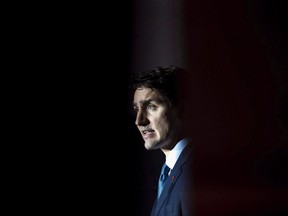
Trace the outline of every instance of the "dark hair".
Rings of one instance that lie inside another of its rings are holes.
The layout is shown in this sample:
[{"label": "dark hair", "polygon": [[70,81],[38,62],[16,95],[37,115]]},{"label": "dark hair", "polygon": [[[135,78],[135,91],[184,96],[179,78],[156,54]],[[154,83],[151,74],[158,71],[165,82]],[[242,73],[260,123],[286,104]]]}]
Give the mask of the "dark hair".
[{"label": "dark hair", "polygon": [[170,65],[168,66],[160,66],[149,70],[134,74],[132,78],[131,85],[132,93],[138,88],[143,87],[152,89],[158,92],[164,96],[171,105],[174,105],[178,103],[180,98],[184,95],[184,91],[180,91],[184,85],[180,85],[185,79],[185,69],[175,66]]}]

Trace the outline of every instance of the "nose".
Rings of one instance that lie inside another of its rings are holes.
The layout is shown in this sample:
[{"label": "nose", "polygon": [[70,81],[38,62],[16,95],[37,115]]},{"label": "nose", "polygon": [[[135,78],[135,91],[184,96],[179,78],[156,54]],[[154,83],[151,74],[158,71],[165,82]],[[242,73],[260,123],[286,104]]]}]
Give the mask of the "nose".
[{"label": "nose", "polygon": [[147,113],[144,111],[140,109],[137,114],[136,117],[135,124],[138,126],[144,126],[150,123],[149,122],[149,121],[147,117]]}]

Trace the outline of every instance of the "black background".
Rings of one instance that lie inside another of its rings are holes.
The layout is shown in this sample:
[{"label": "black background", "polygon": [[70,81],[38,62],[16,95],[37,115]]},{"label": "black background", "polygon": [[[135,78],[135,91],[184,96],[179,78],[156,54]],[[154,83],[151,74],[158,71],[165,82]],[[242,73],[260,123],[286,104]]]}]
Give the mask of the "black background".
[{"label": "black background", "polygon": [[[160,154],[146,151],[136,130],[130,110],[130,100],[127,87],[131,71],[131,60],[133,20],[133,1],[109,1],[109,2],[38,5],[37,11],[28,7],[16,21],[17,25],[16,35],[22,35],[21,41],[12,39],[21,51],[21,68],[33,72],[28,78],[26,86],[32,89],[25,95],[25,103],[33,104],[32,108],[28,107],[24,119],[33,125],[23,129],[25,142],[30,144],[20,148],[27,152],[17,164],[21,170],[22,184],[16,188],[22,191],[21,196],[26,203],[21,206],[28,211],[45,213],[49,212],[85,214],[148,215],[153,201],[153,178],[144,176],[157,171],[158,164],[164,157]],[[287,175],[284,170],[287,165],[287,39],[287,4],[284,0],[246,1],[206,1],[186,1],[188,48],[188,61],[193,70],[202,72],[191,75],[191,100],[197,100],[197,106],[193,106],[192,114],[196,114],[197,118],[191,121],[196,134],[195,139],[200,147],[196,155],[199,163],[196,167],[195,176],[201,190],[209,187],[216,190],[231,182],[239,189],[239,179],[259,183],[258,180],[275,195],[274,191],[287,189]],[[205,209],[215,210],[213,205],[208,208],[203,208],[203,203],[212,203],[206,195],[198,204],[201,212],[209,214]],[[267,210],[266,215],[276,215],[274,206]],[[259,174],[251,176],[251,168],[254,172],[255,165]],[[232,194],[228,193],[228,197],[222,194],[222,198],[227,201]],[[251,186],[246,182],[240,186]],[[261,188],[265,195],[271,195]],[[29,194],[29,199],[25,198],[25,194]],[[280,195],[280,208],[282,200]]]}]

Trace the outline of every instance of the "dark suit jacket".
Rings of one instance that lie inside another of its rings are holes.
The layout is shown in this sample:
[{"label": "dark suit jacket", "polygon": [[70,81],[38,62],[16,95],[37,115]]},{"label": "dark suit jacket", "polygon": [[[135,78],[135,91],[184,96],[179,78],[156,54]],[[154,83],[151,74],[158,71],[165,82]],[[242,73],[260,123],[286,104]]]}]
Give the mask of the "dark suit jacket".
[{"label": "dark suit jacket", "polygon": [[166,182],[165,186],[158,200],[156,200],[153,207],[151,212],[151,216],[193,216],[193,196],[192,192],[193,187],[192,172],[192,152],[191,145],[188,144],[183,150],[178,159],[173,169],[172,170],[170,175]]}]

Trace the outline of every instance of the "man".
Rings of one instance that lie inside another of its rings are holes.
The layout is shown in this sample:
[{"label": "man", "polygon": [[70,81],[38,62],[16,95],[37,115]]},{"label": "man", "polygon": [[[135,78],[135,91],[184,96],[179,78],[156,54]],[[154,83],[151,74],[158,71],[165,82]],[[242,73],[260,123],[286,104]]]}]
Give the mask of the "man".
[{"label": "man", "polygon": [[193,185],[191,171],[192,173],[192,151],[190,143],[190,134],[187,113],[187,106],[185,87],[185,81],[187,81],[187,75],[185,70],[181,68],[173,66],[160,67],[137,74],[133,77],[133,81],[132,85],[134,94],[133,103],[133,107],[136,113],[135,123],[143,138],[146,150],[154,150],[159,149],[165,154],[165,162],[163,165],[162,170],[166,167],[168,177],[165,180],[162,191],[160,187],[163,182],[161,182],[162,177],[159,173],[159,179],[158,194],[151,212],[151,216],[158,215],[189,216],[193,215],[192,189]]}]

